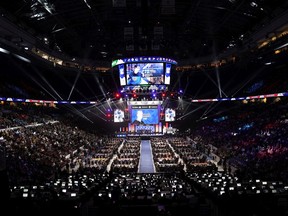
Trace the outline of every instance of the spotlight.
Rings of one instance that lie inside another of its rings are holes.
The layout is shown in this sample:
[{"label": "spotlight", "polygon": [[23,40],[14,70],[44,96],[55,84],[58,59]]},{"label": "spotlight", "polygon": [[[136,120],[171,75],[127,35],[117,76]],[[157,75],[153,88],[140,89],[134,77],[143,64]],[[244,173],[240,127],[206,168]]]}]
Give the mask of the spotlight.
[{"label": "spotlight", "polygon": [[120,94],[118,93],[116,93],[115,96],[118,100],[120,98]]}]

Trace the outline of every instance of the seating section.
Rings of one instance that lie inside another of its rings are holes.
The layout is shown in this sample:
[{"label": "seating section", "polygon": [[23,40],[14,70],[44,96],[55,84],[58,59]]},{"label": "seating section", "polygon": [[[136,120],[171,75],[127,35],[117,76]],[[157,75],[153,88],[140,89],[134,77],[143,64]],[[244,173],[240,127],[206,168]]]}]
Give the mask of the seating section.
[{"label": "seating section", "polygon": [[[220,202],[218,207],[224,211],[225,202],[229,203],[240,199],[239,205],[231,204],[231,208],[239,209],[242,215],[248,214],[248,210],[244,211],[240,204],[249,205],[252,198],[265,203],[268,207],[267,212],[271,214],[275,211],[282,213],[288,210],[285,199],[288,190],[287,165],[288,143],[286,130],[288,121],[286,99],[275,101],[264,105],[260,103],[239,105],[241,109],[233,110],[221,116],[201,122],[192,130],[174,135],[165,135],[161,137],[149,137],[151,144],[154,163],[156,170],[155,174],[137,174],[140,156],[140,137],[117,138],[112,136],[85,131],[51,113],[47,106],[48,112],[34,110],[30,107],[30,115],[22,116],[19,112],[20,108],[7,112],[3,108],[1,117],[2,127],[0,134],[0,144],[5,149],[6,169],[9,177],[11,201],[21,209],[27,209],[19,203],[23,201],[37,206],[43,198],[54,203],[60,201],[66,202],[71,207],[86,205],[87,211],[94,209],[105,212],[105,206],[116,205],[119,212],[129,214],[141,210],[157,214],[162,213],[173,215],[190,210],[195,211],[199,215],[212,215],[214,202]],[[255,211],[261,214],[260,206],[256,204]]]}]

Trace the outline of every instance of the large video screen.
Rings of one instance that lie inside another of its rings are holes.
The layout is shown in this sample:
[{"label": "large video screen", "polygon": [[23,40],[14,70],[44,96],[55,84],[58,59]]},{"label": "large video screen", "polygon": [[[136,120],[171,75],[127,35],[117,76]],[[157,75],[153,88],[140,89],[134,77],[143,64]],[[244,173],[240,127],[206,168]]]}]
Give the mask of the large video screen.
[{"label": "large video screen", "polygon": [[165,111],[165,120],[166,122],[170,122],[175,121],[176,116],[176,112],[175,109],[170,108],[166,108]]},{"label": "large video screen", "polygon": [[131,123],[137,125],[157,124],[159,123],[159,110],[157,105],[135,105],[131,106]]},{"label": "large video screen", "polygon": [[165,77],[165,83],[166,85],[170,85],[170,80],[171,74],[170,76],[171,72],[171,64],[166,64]]},{"label": "large video screen", "polygon": [[130,64],[126,64],[126,73],[127,85],[132,85],[153,84],[164,84],[164,63],[128,63]]},{"label": "large video screen", "polygon": [[125,86],[126,84],[125,71],[124,64],[121,64],[118,66],[119,72],[120,86]]},{"label": "large video screen", "polygon": [[124,115],[124,111],[120,109],[115,109],[114,112],[114,122],[124,122],[125,116]]}]

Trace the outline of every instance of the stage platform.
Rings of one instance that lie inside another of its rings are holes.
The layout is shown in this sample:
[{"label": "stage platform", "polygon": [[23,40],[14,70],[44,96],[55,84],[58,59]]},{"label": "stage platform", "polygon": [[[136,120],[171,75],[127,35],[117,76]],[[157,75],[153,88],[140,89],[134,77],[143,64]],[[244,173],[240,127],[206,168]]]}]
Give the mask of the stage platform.
[{"label": "stage platform", "polygon": [[122,133],[116,134],[116,137],[159,137],[165,135],[162,133],[131,133],[127,132],[129,133]]}]

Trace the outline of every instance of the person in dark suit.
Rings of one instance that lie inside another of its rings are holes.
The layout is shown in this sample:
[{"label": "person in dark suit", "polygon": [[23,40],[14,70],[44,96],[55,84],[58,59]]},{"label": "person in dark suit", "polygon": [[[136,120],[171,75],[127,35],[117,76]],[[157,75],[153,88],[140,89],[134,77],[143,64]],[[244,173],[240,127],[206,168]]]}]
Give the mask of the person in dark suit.
[{"label": "person in dark suit", "polygon": [[148,84],[150,83],[148,79],[144,76],[143,71],[149,64],[145,65],[141,70],[141,67],[138,65],[134,65],[134,66],[131,73],[129,75],[127,80],[127,84],[129,85],[133,85]]},{"label": "person in dark suit", "polygon": [[141,125],[145,124],[143,120],[143,111],[141,110],[139,110],[138,109],[136,118],[133,122],[133,124],[137,125]]}]

